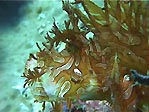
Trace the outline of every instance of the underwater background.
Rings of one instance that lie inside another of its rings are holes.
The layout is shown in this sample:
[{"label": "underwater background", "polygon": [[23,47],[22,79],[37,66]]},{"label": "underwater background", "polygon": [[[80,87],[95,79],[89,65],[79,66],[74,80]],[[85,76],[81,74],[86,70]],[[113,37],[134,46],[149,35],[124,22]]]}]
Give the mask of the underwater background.
[{"label": "underwater background", "polygon": [[[53,24],[54,20],[60,29],[64,29],[64,20],[68,20],[69,19],[68,15],[62,8],[62,1],[60,0],[38,0],[16,1],[7,1],[4,0],[0,1],[0,60],[0,97],[0,112],[41,112],[42,105],[39,103],[34,103],[34,99],[32,95],[28,89],[23,88],[25,78],[21,77],[24,71],[25,65],[30,53],[35,53],[39,50],[37,46],[36,47],[36,42],[38,42],[40,46],[45,40],[44,37],[48,31],[52,29]],[[95,102],[88,103],[90,107],[94,106],[100,110],[99,105],[99,101]],[[98,4],[101,8],[104,4],[102,0],[93,0],[94,2]],[[111,107],[106,107],[106,109],[101,111],[95,111],[98,112],[109,112],[108,108],[110,108]],[[105,102],[100,102],[100,106],[110,106],[105,104],[106,100]],[[91,110],[87,112],[94,112],[93,108],[88,110]],[[49,112],[48,108],[45,112]],[[78,103],[83,104],[83,101]],[[144,107],[147,108],[146,111],[149,107]],[[77,6],[80,7],[80,5]]]},{"label": "underwater background", "polygon": [[53,17],[55,17],[56,21],[63,20],[67,18],[66,14],[62,10],[62,5],[61,0],[36,0],[30,1],[32,0],[26,1],[7,1],[3,0],[5,1],[0,1],[0,90],[0,104],[1,104],[0,108],[0,112],[38,112],[33,109],[33,108],[31,104],[32,101],[31,101],[27,99],[22,95],[24,80],[21,76],[23,74],[24,70],[25,63],[29,55],[29,53],[37,51],[36,42],[40,42],[39,43],[43,41],[43,37],[47,31],[51,29],[53,21]]}]

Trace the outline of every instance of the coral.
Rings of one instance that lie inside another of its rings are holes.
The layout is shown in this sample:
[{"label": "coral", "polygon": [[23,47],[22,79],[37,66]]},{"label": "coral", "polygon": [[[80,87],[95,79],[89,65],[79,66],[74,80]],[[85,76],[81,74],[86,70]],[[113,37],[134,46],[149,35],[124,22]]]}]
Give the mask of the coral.
[{"label": "coral", "polygon": [[[58,112],[62,111],[63,103],[65,100],[67,103],[67,107],[69,110],[72,106],[72,102],[77,99],[86,100],[107,100],[111,104],[112,110],[119,112],[127,112],[133,110],[134,112],[136,108],[142,108],[147,99],[143,98],[139,104],[140,100],[138,96],[148,95],[148,93],[143,93],[148,89],[143,85],[139,86],[135,85],[135,80],[131,79],[131,74],[130,70],[133,69],[137,70],[140,74],[146,74],[149,67],[148,63],[149,61],[149,41],[148,35],[149,25],[148,27],[149,14],[147,11],[149,8],[149,2],[141,1],[123,1],[115,0],[117,1],[104,0],[104,7],[102,8],[97,5],[93,2],[89,0],[77,0],[71,4],[69,1],[62,1],[64,10],[66,11],[69,17],[69,21],[64,21],[66,29],[60,30],[55,21],[54,21],[52,30],[48,32],[45,38],[47,41],[42,43],[42,47],[36,44],[39,49],[39,52],[30,55],[25,67],[24,77],[26,78],[24,86],[29,86],[36,101],[43,102],[43,110],[45,107],[45,102],[51,102],[53,109],[53,111]],[[79,3],[83,6],[84,11],[76,7]],[[93,37],[89,36],[89,38],[86,37],[89,33],[93,33]],[[61,44],[65,45],[63,49],[59,51]],[[54,34],[54,37],[51,37],[50,34]],[[50,89],[54,87],[54,90]]]}]

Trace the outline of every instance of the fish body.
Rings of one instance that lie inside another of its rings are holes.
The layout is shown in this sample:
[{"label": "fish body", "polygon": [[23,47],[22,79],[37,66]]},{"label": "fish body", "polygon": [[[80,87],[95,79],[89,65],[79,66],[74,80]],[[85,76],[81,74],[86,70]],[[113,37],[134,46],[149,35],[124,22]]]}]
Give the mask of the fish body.
[{"label": "fish body", "polygon": [[132,74],[132,78],[136,81],[143,85],[149,85],[149,76],[147,76],[140,74],[135,70],[130,70],[131,74]]}]

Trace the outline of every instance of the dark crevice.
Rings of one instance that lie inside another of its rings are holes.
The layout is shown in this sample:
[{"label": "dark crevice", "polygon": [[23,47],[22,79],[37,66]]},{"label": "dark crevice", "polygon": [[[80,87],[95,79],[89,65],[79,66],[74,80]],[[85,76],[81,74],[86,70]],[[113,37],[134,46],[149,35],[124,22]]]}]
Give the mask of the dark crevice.
[{"label": "dark crevice", "polygon": [[3,29],[7,27],[14,26],[20,21],[21,16],[23,16],[23,12],[22,14],[20,10],[21,8],[22,7],[28,3],[28,1],[12,0],[7,1],[9,0],[0,0],[0,28]]}]

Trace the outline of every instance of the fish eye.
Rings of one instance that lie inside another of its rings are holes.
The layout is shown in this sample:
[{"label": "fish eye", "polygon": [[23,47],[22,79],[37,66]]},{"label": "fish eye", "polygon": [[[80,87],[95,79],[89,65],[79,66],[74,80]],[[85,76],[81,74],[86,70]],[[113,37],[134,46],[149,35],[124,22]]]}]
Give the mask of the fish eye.
[{"label": "fish eye", "polygon": [[130,81],[130,77],[127,73],[125,76],[124,74],[124,80],[126,81]]},{"label": "fish eye", "polygon": [[82,74],[80,70],[76,68],[75,67],[74,72],[75,74],[79,76],[82,76]]}]

